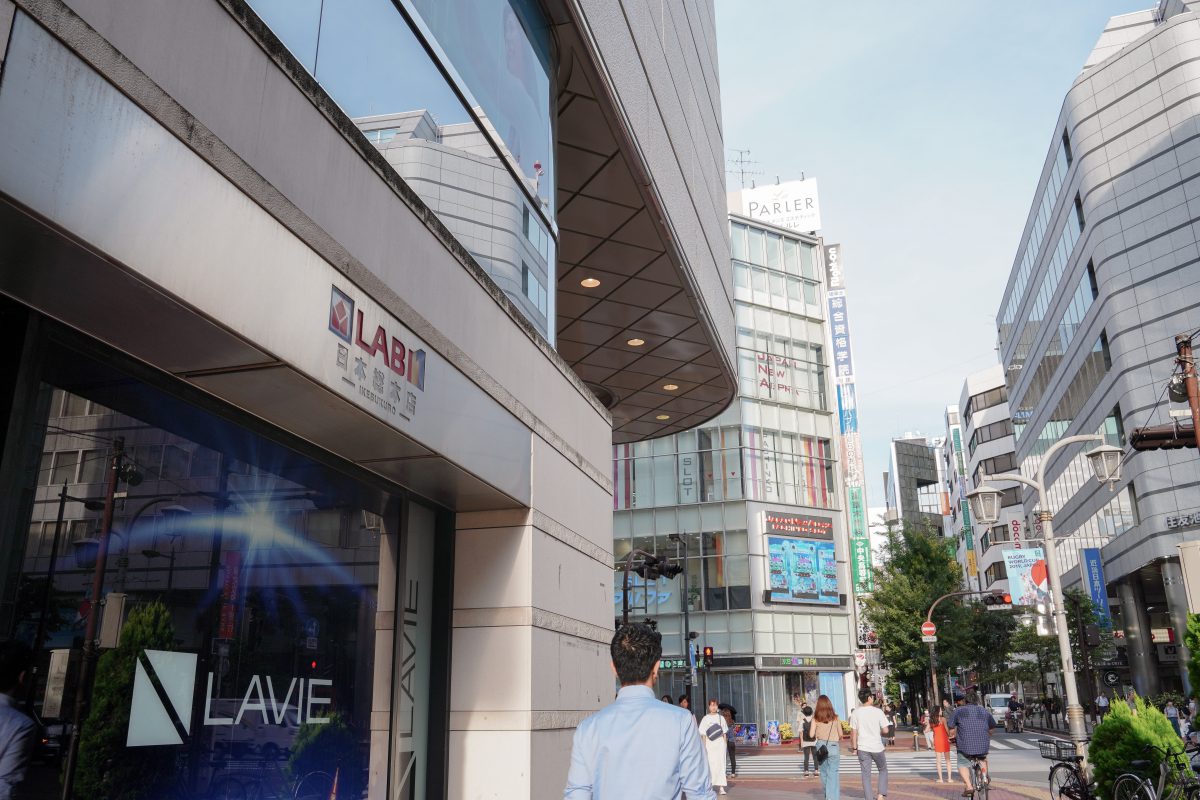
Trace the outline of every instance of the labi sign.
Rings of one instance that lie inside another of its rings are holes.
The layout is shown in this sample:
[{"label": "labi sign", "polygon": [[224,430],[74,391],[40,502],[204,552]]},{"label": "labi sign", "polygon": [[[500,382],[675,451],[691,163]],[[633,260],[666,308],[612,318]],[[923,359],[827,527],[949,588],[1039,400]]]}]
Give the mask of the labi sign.
[{"label": "labi sign", "polygon": [[[127,747],[185,744],[189,739],[193,715],[197,654],[146,650],[140,654],[136,665],[127,741]],[[209,672],[201,724],[205,726],[239,726],[246,716],[261,715],[263,724],[282,725],[291,707],[299,723],[326,723],[330,718],[319,715],[331,701],[327,693],[333,681],[314,678],[291,678],[284,692],[282,685],[277,688],[270,676],[252,675],[234,716],[214,716],[212,692],[215,674]]]}]

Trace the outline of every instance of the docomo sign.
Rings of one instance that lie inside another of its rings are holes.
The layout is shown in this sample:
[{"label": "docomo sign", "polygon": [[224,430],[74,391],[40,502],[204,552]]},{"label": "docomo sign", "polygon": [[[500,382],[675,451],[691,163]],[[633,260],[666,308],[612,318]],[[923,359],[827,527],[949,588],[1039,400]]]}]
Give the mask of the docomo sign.
[{"label": "docomo sign", "polygon": [[1020,540],[1021,528],[1021,522],[1015,519],[1010,522],[1011,540],[1015,549],[1021,549],[1022,545]]},{"label": "docomo sign", "polygon": [[922,624],[920,629],[923,636],[935,636],[937,632],[936,626],[932,621],[927,621]]}]

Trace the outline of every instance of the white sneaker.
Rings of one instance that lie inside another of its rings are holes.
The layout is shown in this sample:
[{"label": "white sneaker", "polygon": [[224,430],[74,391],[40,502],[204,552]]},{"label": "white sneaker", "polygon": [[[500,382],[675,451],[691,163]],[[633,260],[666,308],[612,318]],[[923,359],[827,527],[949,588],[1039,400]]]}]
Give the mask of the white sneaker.
[{"label": "white sneaker", "polygon": [[719,787],[718,795],[726,795],[727,793],[724,787]]}]

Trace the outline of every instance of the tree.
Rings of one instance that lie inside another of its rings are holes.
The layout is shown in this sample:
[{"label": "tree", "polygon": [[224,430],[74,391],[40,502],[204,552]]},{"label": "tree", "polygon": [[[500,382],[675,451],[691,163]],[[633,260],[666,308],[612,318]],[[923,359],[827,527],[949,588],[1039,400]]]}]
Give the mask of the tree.
[{"label": "tree", "polygon": [[[889,531],[885,548],[886,562],[876,570],[874,594],[864,600],[865,616],[879,636],[882,660],[890,665],[900,679],[912,686],[922,686],[929,671],[928,648],[920,640],[920,626],[937,597],[961,589],[961,569],[946,548],[944,539],[927,529],[906,525],[902,529]],[[975,661],[972,647],[971,614],[958,602],[946,600],[936,610],[932,620],[938,625],[938,654],[939,668],[969,665]]]},{"label": "tree", "polygon": [[83,727],[76,780],[77,794],[82,797],[130,800],[161,796],[174,779],[176,747],[143,747],[131,752],[125,748],[137,656],[145,649],[174,650],[175,633],[169,612],[163,602],[155,601],[132,608],[123,629],[119,646],[103,654],[98,661],[90,711]]},{"label": "tree", "polygon": [[[1146,776],[1157,778],[1163,750],[1168,748],[1179,749],[1180,739],[1162,712],[1137,697],[1135,701],[1136,711],[1131,711],[1126,702],[1115,702],[1104,719],[1094,730],[1089,751],[1093,762],[1094,778],[1099,785],[1099,797],[1111,797],[1112,785],[1118,775],[1131,770]],[[1138,760],[1143,760],[1145,767],[1131,766]]]},{"label": "tree", "polygon": [[1189,648],[1190,658],[1187,666],[1189,679],[1193,694],[1200,693],[1200,615],[1188,613],[1187,630],[1185,634],[1185,645]]}]

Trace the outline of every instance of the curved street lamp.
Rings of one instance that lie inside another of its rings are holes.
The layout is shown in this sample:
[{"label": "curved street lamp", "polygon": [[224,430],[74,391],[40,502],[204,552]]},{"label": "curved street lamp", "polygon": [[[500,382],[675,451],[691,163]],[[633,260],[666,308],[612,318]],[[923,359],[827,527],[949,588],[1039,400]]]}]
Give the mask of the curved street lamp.
[{"label": "curved street lamp", "polygon": [[[1045,545],[1045,557],[1054,611],[1067,703],[1067,714],[1071,737],[1079,753],[1087,764],[1087,733],[1072,661],[1068,627],[1053,535],[1052,514],[1045,506],[1045,470],[1055,454],[1066,446],[1077,443],[1103,441],[1104,437],[1097,435],[1078,435],[1061,439],[1047,450],[1040,460],[1036,481],[1014,473],[990,476],[992,480],[1017,482],[1033,488],[1037,495],[1038,509],[1035,516],[1041,524]],[[986,527],[993,525],[999,520],[1003,492],[987,483],[989,476],[983,474],[978,488],[967,494],[971,509],[978,523]],[[1086,454],[1094,476],[1101,483],[1109,483],[1111,487],[1120,477],[1122,449],[1114,446],[1102,444]]]}]

